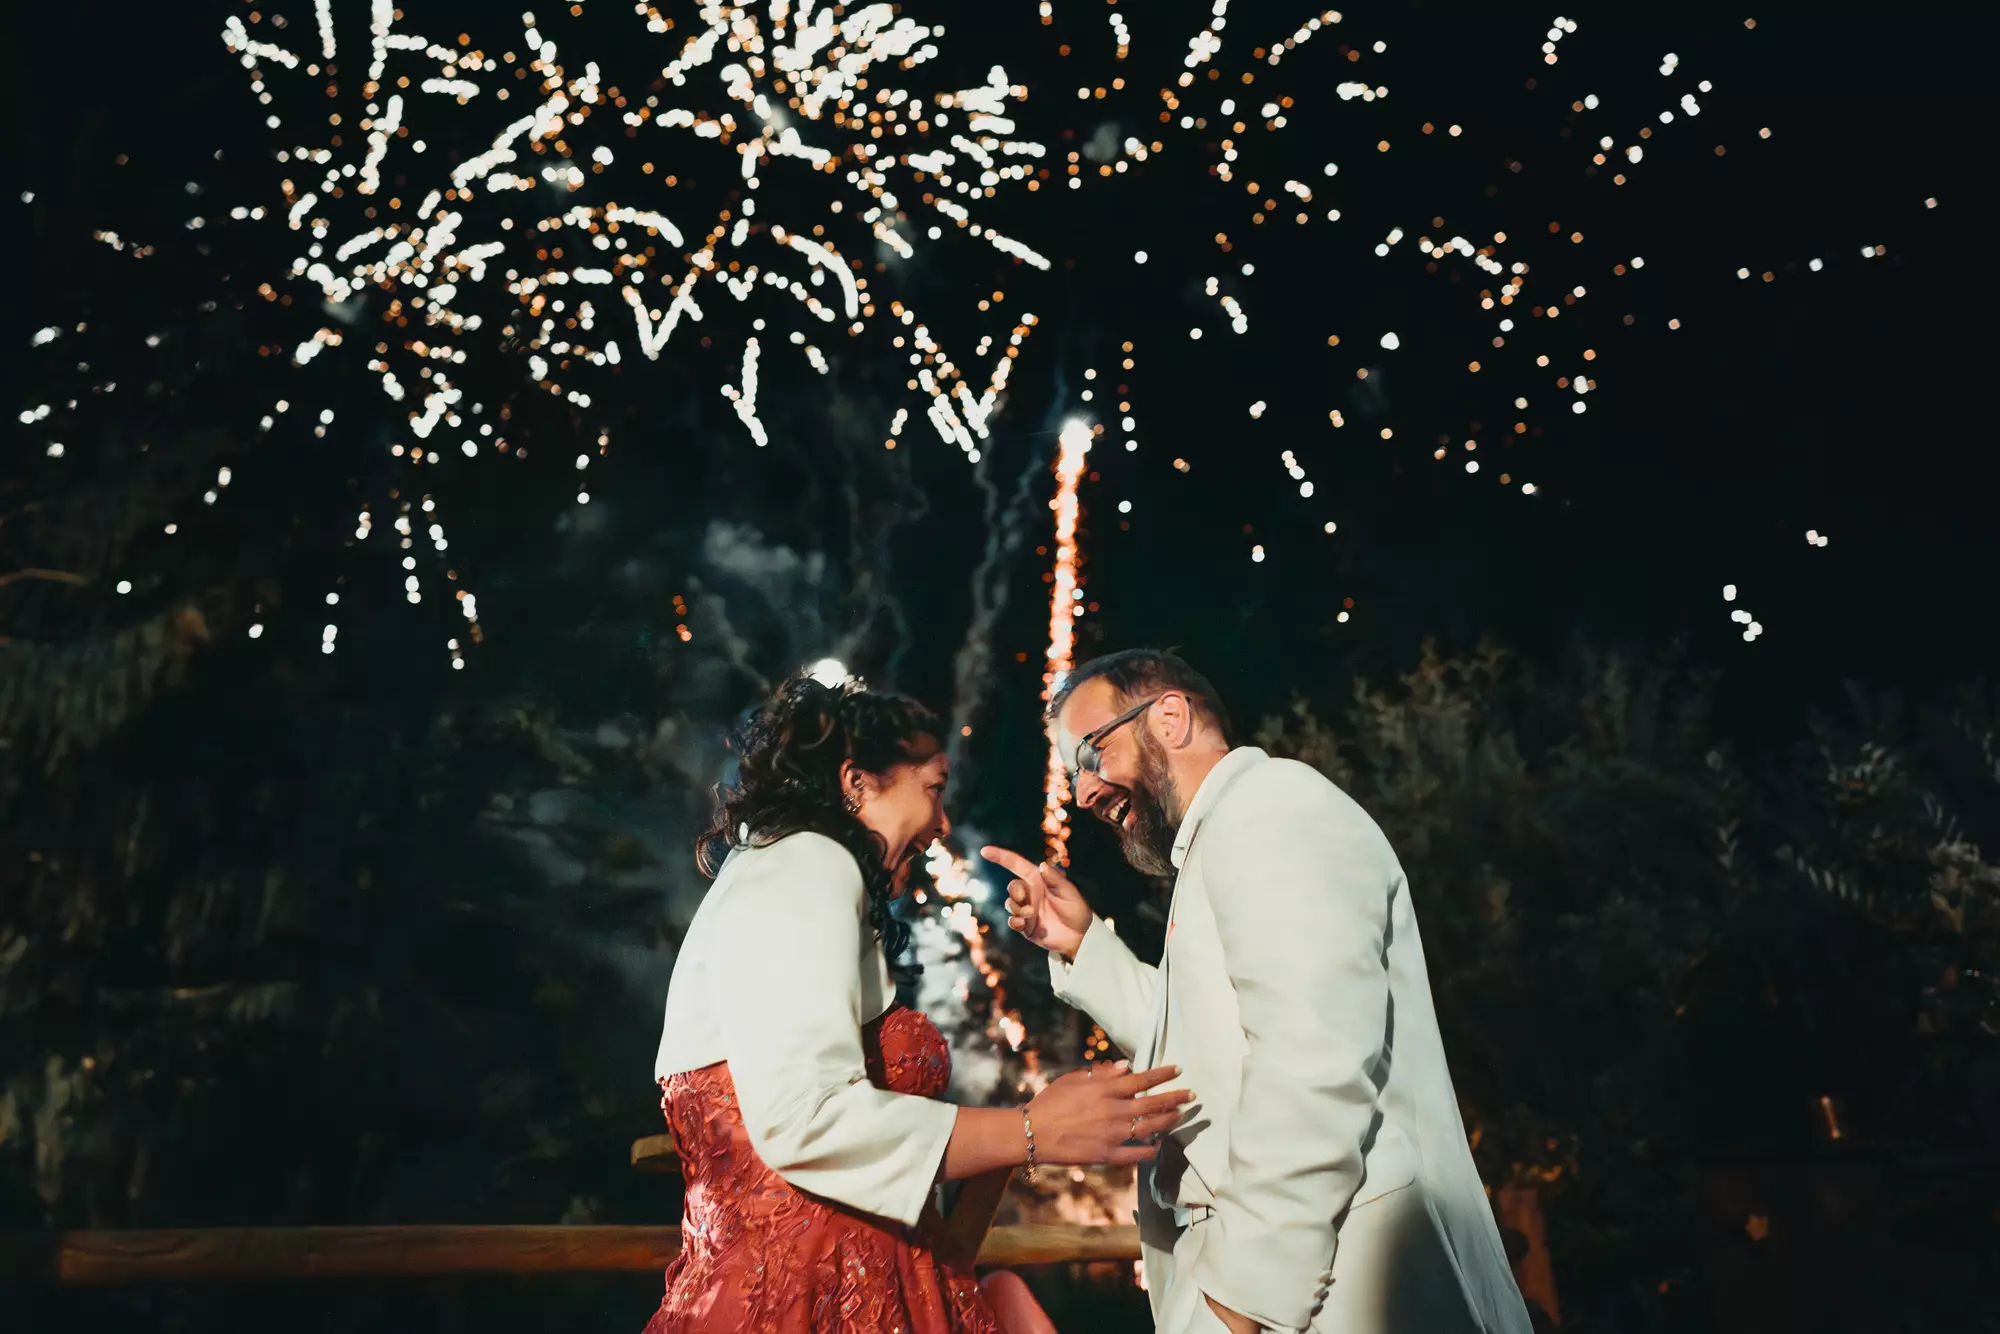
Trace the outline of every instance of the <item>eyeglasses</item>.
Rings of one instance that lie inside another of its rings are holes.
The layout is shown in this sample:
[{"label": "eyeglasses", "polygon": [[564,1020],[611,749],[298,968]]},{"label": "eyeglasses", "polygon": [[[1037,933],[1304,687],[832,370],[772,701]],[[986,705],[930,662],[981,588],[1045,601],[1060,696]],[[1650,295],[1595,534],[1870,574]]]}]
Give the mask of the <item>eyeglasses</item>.
[{"label": "eyeglasses", "polygon": [[1079,741],[1072,771],[1072,779],[1077,772],[1099,773],[1103,758],[1102,742],[1114,732],[1141,715],[1163,696],[1155,696],[1136,705],[1089,733]]}]

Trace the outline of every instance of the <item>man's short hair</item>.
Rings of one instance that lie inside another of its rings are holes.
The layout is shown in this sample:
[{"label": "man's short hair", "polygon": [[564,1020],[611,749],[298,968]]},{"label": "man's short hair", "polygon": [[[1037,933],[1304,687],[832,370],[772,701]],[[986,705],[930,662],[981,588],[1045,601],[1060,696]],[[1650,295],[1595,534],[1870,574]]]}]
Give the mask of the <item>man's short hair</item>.
[{"label": "man's short hair", "polygon": [[1131,704],[1146,696],[1174,691],[1189,697],[1197,711],[1222,733],[1225,745],[1235,745],[1235,737],[1228,713],[1212,683],[1171,649],[1128,649],[1097,657],[1072,670],[1051,697],[1046,716],[1053,719],[1076,689],[1092,679],[1102,679],[1109,683],[1122,703]]}]

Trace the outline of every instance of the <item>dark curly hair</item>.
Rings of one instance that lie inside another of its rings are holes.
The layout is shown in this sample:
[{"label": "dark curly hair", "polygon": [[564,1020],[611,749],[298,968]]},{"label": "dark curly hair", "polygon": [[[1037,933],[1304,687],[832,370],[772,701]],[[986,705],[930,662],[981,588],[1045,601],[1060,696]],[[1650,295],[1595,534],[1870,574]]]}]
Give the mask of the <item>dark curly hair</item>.
[{"label": "dark curly hair", "polygon": [[726,853],[733,848],[765,846],[791,834],[810,831],[834,839],[852,854],[861,871],[868,900],[868,919],[900,981],[912,979],[920,970],[900,960],[910,942],[910,927],[891,913],[893,880],[883,839],[845,808],[839,779],[842,763],[849,760],[862,772],[877,775],[928,756],[923,741],[942,747],[942,728],[936,716],[920,702],[897,694],[871,690],[856,678],[832,686],[803,673],[786,680],[732,735],[729,748],[737,755],[734,779],[716,785],[714,817],[696,847],[698,863],[705,876],[716,876]]}]

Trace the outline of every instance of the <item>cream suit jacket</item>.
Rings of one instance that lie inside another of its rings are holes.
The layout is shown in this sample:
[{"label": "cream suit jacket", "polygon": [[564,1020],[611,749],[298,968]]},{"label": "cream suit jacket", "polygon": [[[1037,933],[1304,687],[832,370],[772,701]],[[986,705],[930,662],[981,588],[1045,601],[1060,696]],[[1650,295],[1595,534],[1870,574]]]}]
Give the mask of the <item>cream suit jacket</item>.
[{"label": "cream suit jacket", "polygon": [[1355,1334],[1528,1333],[1530,1325],[1469,1149],[1447,1067],[1406,880],[1385,836],[1360,806],[1313,768],[1244,746],[1231,751],[1206,777],[1187,809],[1172,857],[1178,870],[1163,957],[1157,967],[1140,962],[1102,919],[1093,920],[1072,963],[1050,955],[1056,994],[1091,1015],[1139,1069],[1177,1063],[1197,1102],[1139,1176],[1139,1221],[1156,1327],[1164,1334],[1223,1329],[1201,1294],[1277,1330]]}]

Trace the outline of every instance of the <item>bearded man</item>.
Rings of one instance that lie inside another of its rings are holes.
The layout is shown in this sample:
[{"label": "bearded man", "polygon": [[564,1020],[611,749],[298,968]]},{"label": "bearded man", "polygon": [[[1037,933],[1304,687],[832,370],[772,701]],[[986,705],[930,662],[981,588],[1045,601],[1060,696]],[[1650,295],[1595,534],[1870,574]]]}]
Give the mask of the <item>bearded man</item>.
[{"label": "bearded man", "polygon": [[1162,1333],[1277,1330],[1353,1334],[1530,1334],[1530,1321],[1469,1150],[1440,1037],[1408,883],[1382,831],[1352,799],[1312,767],[1233,744],[1227,712],[1211,683],[1174,653],[1137,649],[1092,660],[1065,679],[1049,705],[1079,806],[1115,828],[1127,861],[1147,875],[1176,878],[1159,965],[1140,962],[1058,868],[994,847],[982,854],[1010,872],[1010,925],[1048,951],[1056,995],[1092,1016],[1140,1069],[1177,1064],[1196,1099],[1139,1177],[1138,1220],[1155,1326]]}]

